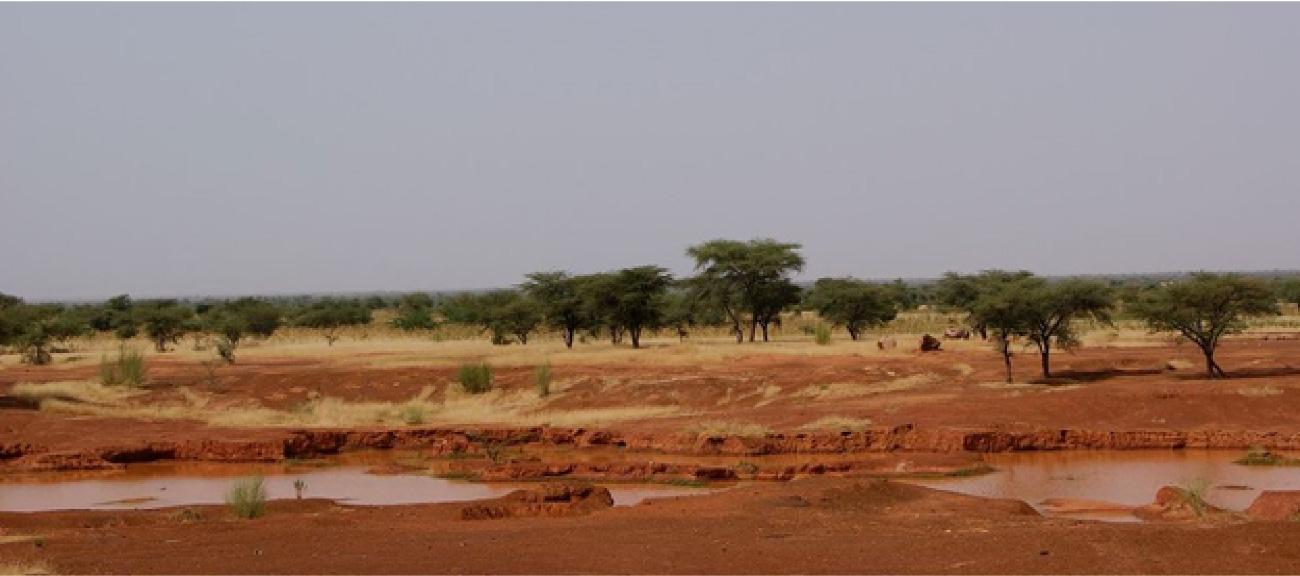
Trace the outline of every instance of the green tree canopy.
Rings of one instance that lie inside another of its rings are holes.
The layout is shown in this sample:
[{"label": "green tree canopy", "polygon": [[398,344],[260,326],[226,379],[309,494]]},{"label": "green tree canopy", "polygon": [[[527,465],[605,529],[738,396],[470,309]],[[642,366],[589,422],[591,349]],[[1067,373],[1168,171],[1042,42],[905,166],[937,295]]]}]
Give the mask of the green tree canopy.
[{"label": "green tree canopy", "polygon": [[293,320],[294,325],[312,328],[321,330],[330,346],[339,339],[338,332],[341,327],[368,325],[372,320],[372,310],[367,304],[354,300],[323,299],[312,303],[298,311]]},{"label": "green tree canopy", "polygon": [[747,320],[750,327],[749,340],[754,342],[759,324],[771,323],[780,311],[779,306],[792,304],[790,286],[791,275],[802,270],[805,262],[799,252],[800,244],[778,242],[772,239],[756,239],[746,242],[720,239],[689,247],[686,254],[694,259],[697,276],[693,281],[697,295],[705,301],[722,309],[730,320],[738,342],[744,339],[743,325]]},{"label": "green tree canopy", "polygon": [[881,325],[894,319],[897,314],[897,308],[891,297],[887,288],[852,278],[822,278],[815,283],[807,299],[807,305],[817,311],[819,315],[834,324],[845,327],[852,340],[858,340],[862,331],[868,327]]},{"label": "green tree canopy", "polygon": [[1222,337],[1227,334],[1239,332],[1245,327],[1244,317],[1258,315],[1275,314],[1277,310],[1275,293],[1262,281],[1233,274],[1196,273],[1187,279],[1168,283],[1141,293],[1127,305],[1128,312],[1145,321],[1153,330],[1177,332],[1198,346],[1205,358],[1207,373],[1210,378],[1227,377],[1215,360],[1214,355]]},{"label": "green tree canopy", "polygon": [[146,334],[159,352],[166,352],[168,343],[176,343],[192,326],[193,311],[188,307],[180,304],[174,300],[157,300],[142,302],[136,306],[136,315],[143,326]]},{"label": "green tree canopy", "polygon": [[522,286],[523,290],[539,304],[545,323],[552,328],[560,331],[567,348],[572,348],[575,333],[588,323],[579,289],[580,280],[562,271],[538,272],[527,275],[527,280]]}]

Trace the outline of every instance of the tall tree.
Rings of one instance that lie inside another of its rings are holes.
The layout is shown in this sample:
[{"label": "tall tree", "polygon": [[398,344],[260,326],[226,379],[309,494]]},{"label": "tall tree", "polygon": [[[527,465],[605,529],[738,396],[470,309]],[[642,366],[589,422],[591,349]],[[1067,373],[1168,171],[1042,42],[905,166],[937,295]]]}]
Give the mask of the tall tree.
[{"label": "tall tree", "polygon": [[579,292],[579,280],[563,271],[537,272],[527,275],[527,280],[522,286],[523,290],[539,303],[545,322],[552,328],[560,331],[567,349],[573,347],[575,333],[586,324],[582,299]]},{"label": "tall tree", "polygon": [[643,330],[658,328],[662,323],[664,311],[664,296],[672,281],[672,277],[664,268],[656,266],[640,266],[620,270],[614,274],[617,304],[613,311],[620,325],[626,328],[633,348],[639,348]]},{"label": "tall tree", "polygon": [[777,286],[790,282],[791,275],[802,270],[805,262],[799,252],[800,244],[778,242],[772,239],[756,239],[746,242],[718,239],[688,248],[687,255],[694,259],[697,275],[694,281],[700,297],[722,309],[731,321],[738,343],[744,340],[744,323],[749,322],[749,340],[753,342],[761,319],[770,322],[774,316],[770,306],[788,294],[787,289]]},{"label": "tall tree", "polygon": [[180,304],[173,300],[161,300],[157,301],[142,302],[137,308],[138,316],[148,337],[155,345],[158,352],[167,352],[167,344],[177,342],[186,332],[189,328],[193,312],[189,307]]},{"label": "tall tree", "polygon": [[1141,293],[1134,301],[1126,303],[1129,312],[1145,321],[1153,330],[1177,332],[1198,346],[1205,358],[1207,374],[1210,378],[1227,377],[1215,359],[1215,352],[1223,335],[1239,332],[1245,327],[1243,317],[1277,313],[1277,304],[1274,292],[1262,281],[1233,274],[1196,273],[1184,280],[1168,283]]},{"label": "tall tree", "polygon": [[807,304],[821,316],[836,325],[845,327],[853,341],[858,340],[862,331],[868,327],[881,325],[894,319],[897,314],[897,308],[885,287],[850,278],[823,278],[816,281],[807,299]]},{"label": "tall tree", "polygon": [[1016,336],[1028,336],[1041,312],[1041,302],[1036,296],[1045,286],[1044,281],[1029,274],[1008,274],[997,271],[991,271],[983,274],[977,283],[979,288],[975,299],[968,304],[972,322],[986,330],[1004,361],[1006,382],[1012,382],[1011,343]]},{"label": "tall tree", "polygon": [[1043,378],[1051,377],[1050,354],[1054,343],[1066,349],[1078,344],[1078,339],[1072,328],[1072,320],[1088,317],[1104,323],[1110,323],[1110,313],[1114,300],[1112,290],[1104,283],[1080,279],[1067,279],[1054,284],[1032,288],[1029,295],[1036,307],[1026,335],[1039,349]]}]

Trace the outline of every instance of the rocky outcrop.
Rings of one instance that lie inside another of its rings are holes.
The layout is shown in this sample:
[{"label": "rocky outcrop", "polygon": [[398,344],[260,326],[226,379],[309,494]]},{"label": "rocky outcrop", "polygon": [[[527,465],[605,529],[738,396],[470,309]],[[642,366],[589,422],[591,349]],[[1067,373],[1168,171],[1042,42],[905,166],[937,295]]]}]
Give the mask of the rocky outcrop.
[{"label": "rocky outcrop", "polygon": [[1263,491],[1251,504],[1245,512],[1251,519],[1265,521],[1293,521],[1300,518],[1300,491]]},{"label": "rocky outcrop", "polygon": [[1196,520],[1211,515],[1224,513],[1224,511],[1205,502],[1200,495],[1183,488],[1171,486],[1163,486],[1157,491],[1154,503],[1149,505],[1134,508],[1131,514],[1145,521],[1187,521]]},{"label": "rocky outcrop", "polygon": [[613,506],[613,499],[608,489],[588,484],[546,483],[535,489],[515,491],[499,499],[471,504],[461,508],[460,517],[465,520],[476,520],[495,519],[526,516],[566,516],[587,514]]}]

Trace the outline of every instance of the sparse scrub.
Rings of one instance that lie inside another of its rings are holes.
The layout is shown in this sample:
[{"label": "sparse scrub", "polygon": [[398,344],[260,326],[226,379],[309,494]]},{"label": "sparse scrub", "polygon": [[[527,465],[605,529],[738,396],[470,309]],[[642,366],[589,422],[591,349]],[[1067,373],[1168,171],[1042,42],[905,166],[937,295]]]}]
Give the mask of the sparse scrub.
[{"label": "sparse scrub", "polygon": [[486,362],[461,364],[457,374],[457,378],[463,390],[470,394],[482,394],[492,389],[493,375],[491,367]]},{"label": "sparse scrub", "polygon": [[550,388],[552,377],[551,366],[548,362],[536,368],[534,375],[534,381],[538,396],[542,398],[548,397],[551,392]]},{"label": "sparse scrub", "polygon": [[99,369],[99,379],[102,384],[108,386],[121,386],[140,387],[144,385],[147,379],[148,367],[143,353],[136,350],[130,350],[122,347],[115,358],[102,357]]},{"label": "sparse scrub", "polygon": [[1289,458],[1285,456],[1270,451],[1262,447],[1252,447],[1244,456],[1234,461],[1236,464],[1252,466],[1300,466],[1300,459]]},{"label": "sparse scrub", "polygon": [[226,501],[233,512],[240,518],[251,519],[263,516],[265,509],[266,493],[264,479],[260,476],[253,476],[236,481],[226,496]]}]

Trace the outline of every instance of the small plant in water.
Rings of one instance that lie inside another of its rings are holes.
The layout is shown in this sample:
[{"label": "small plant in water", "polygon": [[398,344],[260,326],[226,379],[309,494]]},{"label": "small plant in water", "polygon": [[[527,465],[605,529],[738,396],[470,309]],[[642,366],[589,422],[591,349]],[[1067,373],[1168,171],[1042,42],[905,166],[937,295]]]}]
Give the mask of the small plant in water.
[{"label": "small plant in water", "polygon": [[1197,517],[1203,516],[1209,507],[1205,499],[1210,483],[1206,478],[1198,478],[1186,483],[1181,487],[1184,493],[1184,503],[1190,507]]},{"label": "small plant in water", "polygon": [[238,517],[248,519],[256,518],[263,515],[265,509],[266,493],[264,481],[261,476],[254,476],[237,480],[226,495],[226,500],[231,509]]},{"label": "small plant in water", "polygon": [[551,364],[549,362],[537,367],[534,374],[534,380],[538,396],[544,398],[550,395],[550,387],[552,375],[551,372]]},{"label": "small plant in water", "polygon": [[480,362],[478,363],[472,363],[462,364],[458,371],[457,378],[463,390],[468,393],[473,394],[479,394],[484,393],[490,390],[492,386],[493,376],[491,367],[485,363]]},{"label": "small plant in water", "polygon": [[1234,463],[1242,465],[1259,466],[1293,466],[1300,465],[1300,459],[1289,458],[1279,454],[1270,451],[1262,447],[1252,447],[1246,455],[1234,461]]},{"label": "small plant in water", "polygon": [[294,480],[293,485],[297,499],[301,500],[304,492],[307,486],[306,482],[303,479],[299,478]]}]

